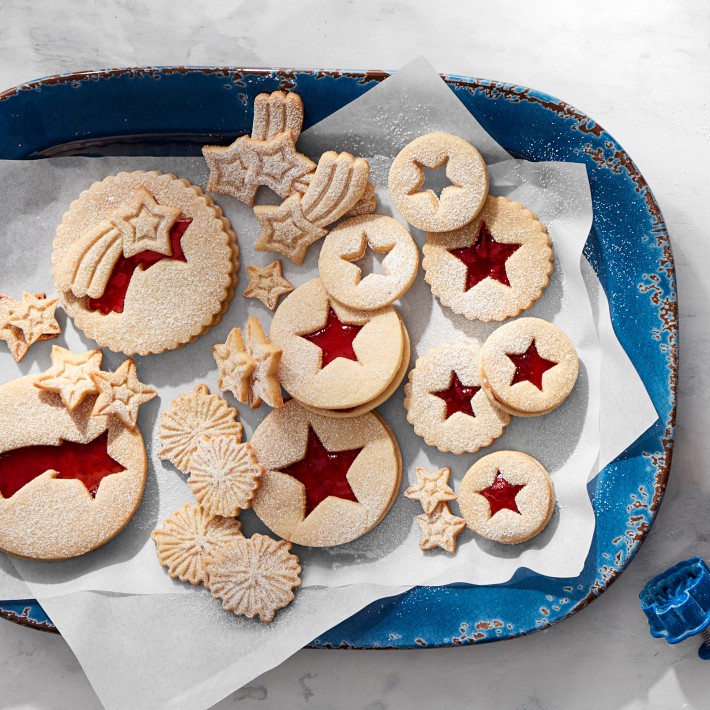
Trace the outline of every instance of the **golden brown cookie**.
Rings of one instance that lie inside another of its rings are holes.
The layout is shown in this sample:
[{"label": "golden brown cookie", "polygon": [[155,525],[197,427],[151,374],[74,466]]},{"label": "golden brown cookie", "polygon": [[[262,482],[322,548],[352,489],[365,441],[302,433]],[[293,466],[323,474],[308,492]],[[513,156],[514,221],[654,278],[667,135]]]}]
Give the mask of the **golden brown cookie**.
[{"label": "golden brown cookie", "polygon": [[387,389],[400,369],[405,341],[400,317],[391,305],[374,312],[356,311],[345,307],[330,298],[319,279],[314,279],[299,287],[282,302],[273,318],[270,331],[270,340],[283,351],[279,373],[281,384],[292,396],[310,406],[322,409],[348,409],[371,401]]},{"label": "golden brown cookie", "polygon": [[275,309],[280,297],[293,291],[294,287],[282,274],[282,265],[280,260],[276,260],[264,267],[260,267],[252,265],[247,266],[249,282],[243,293],[245,298],[255,298],[260,300],[271,310]]},{"label": "golden brown cookie", "polygon": [[240,538],[219,549],[208,562],[205,585],[214,597],[221,600],[223,608],[235,614],[252,618],[258,615],[262,622],[272,622],[276,611],[290,604],[294,597],[293,589],[301,585],[299,558],[290,552],[291,544],[283,540],[277,541],[265,535],[256,534],[249,538]]},{"label": "golden brown cookie", "polygon": [[242,425],[237,420],[238,411],[231,407],[219,395],[211,394],[206,385],[198,385],[192,393],[180,395],[172,401],[170,409],[163,412],[161,416],[160,433],[161,448],[158,452],[159,458],[168,460],[183,473],[189,473],[191,459],[203,437],[229,436],[237,442],[241,442],[243,430]]},{"label": "golden brown cookie", "polygon": [[103,354],[101,350],[92,350],[82,353],[76,354],[62,347],[54,345],[51,352],[52,367],[37,377],[34,383],[39,389],[58,393],[67,410],[73,411],[88,395],[98,394],[99,390],[92,378],[93,374],[99,374]]},{"label": "golden brown cookie", "polygon": [[[367,215],[343,221],[329,233],[322,246],[318,266],[323,285],[334,299],[349,307],[362,310],[376,310],[392,303],[406,293],[416,278],[419,262],[419,253],[416,244],[407,230],[396,219],[383,215]],[[382,262],[383,274],[371,273],[362,278],[362,273],[357,264],[368,248],[386,255]]]},{"label": "golden brown cookie", "polygon": [[14,359],[19,363],[23,358],[31,345],[38,341],[56,338],[62,330],[54,317],[58,298],[48,299],[44,293],[35,294],[23,293],[22,301],[18,301],[4,294],[0,294],[0,339],[6,342]]},{"label": "golden brown cookie", "polygon": [[4,422],[0,430],[0,550],[17,556],[41,560],[64,559],[81,555],[108,542],[129,522],[141,500],[147,469],[146,453],[140,431],[127,426],[116,416],[91,416],[95,396],[89,395],[70,412],[64,405],[58,393],[40,390],[35,384],[39,375],[30,375],[0,385],[0,408]]},{"label": "golden brown cookie", "polygon": [[472,320],[499,321],[516,315],[533,305],[549,284],[549,279],[554,267],[550,236],[533,213],[522,205],[502,197],[489,196],[478,216],[470,223],[454,231],[427,234],[427,243],[423,246],[425,278],[440,301],[454,311]]},{"label": "golden brown cookie", "polygon": [[446,503],[439,503],[431,513],[424,513],[415,517],[421,531],[420,549],[424,551],[438,547],[450,553],[456,552],[458,536],[462,533],[466,526],[466,521],[452,514]]},{"label": "golden brown cookie", "polygon": [[416,467],[415,473],[416,477],[416,482],[404,492],[404,496],[411,499],[420,501],[424,513],[432,514],[439,505],[456,499],[455,493],[448,484],[451,469],[447,467],[441,468],[436,471],[429,471],[421,467]]},{"label": "golden brown cookie", "polygon": [[197,187],[170,174],[137,171],[115,175],[94,184],[72,203],[57,230],[52,259],[54,275],[62,303],[78,328],[101,345],[128,354],[152,354],[179,347],[191,341],[220,321],[236,286],[238,268],[236,235],[219,207]]},{"label": "golden brown cookie", "polygon": [[241,536],[241,523],[233,518],[226,518],[211,514],[198,506],[186,503],[163,522],[162,527],[153,531],[151,537],[156,545],[156,550],[160,564],[166,567],[170,576],[195,585],[203,583],[206,575],[205,571],[206,563],[216,551]]},{"label": "golden brown cookie", "polygon": [[413,425],[415,432],[429,444],[443,451],[450,451],[455,453],[474,452],[490,444],[502,435],[510,421],[510,416],[490,401],[483,390],[479,372],[480,346],[471,341],[436,346],[417,359],[415,367],[410,373],[409,382],[405,387],[406,396],[404,405],[407,410],[407,419]]},{"label": "golden brown cookie", "polygon": [[555,502],[553,485],[548,473],[540,463],[528,455],[513,451],[499,451],[479,459],[467,472],[462,481],[458,499],[461,512],[469,527],[476,533],[490,540],[507,544],[524,542],[539,534],[547,525],[554,511]]},{"label": "golden brown cookie", "polygon": [[313,414],[304,409],[294,400],[289,400],[282,408],[271,413],[256,430],[251,441],[259,462],[266,468],[261,487],[252,503],[255,512],[268,527],[281,537],[301,545],[323,547],[343,544],[359,537],[375,527],[390,509],[398,491],[401,478],[401,459],[398,445],[389,429],[377,415],[370,413],[354,419],[338,420]]},{"label": "golden brown cookie", "polygon": [[[488,173],[484,159],[474,147],[463,139],[448,133],[436,132],[421,136],[404,147],[396,157],[390,168],[388,185],[392,199],[397,210],[410,224],[424,231],[440,232],[458,229],[472,220],[481,209],[488,193]],[[444,188],[438,198],[432,190],[419,190],[425,180],[422,168],[437,169],[445,165],[447,179],[453,184]]]},{"label": "golden brown cookie", "polygon": [[547,321],[536,318],[521,318],[500,327],[489,336],[481,351],[480,366],[481,384],[489,397],[496,405],[515,416],[534,416],[548,413],[561,404],[571,393],[578,375],[578,358],[574,346],[567,335],[560,329]]}]

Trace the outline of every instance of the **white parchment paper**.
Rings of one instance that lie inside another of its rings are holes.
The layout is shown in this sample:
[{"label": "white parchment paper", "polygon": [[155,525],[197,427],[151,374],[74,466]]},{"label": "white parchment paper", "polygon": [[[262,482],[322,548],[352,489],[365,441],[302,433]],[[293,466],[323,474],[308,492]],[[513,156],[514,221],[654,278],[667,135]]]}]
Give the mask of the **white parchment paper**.
[{"label": "white parchment paper", "polygon": [[[416,437],[406,419],[401,388],[380,410],[397,435],[404,456],[404,489],[418,466],[451,466],[456,489],[465,471],[483,454],[502,448],[520,449],[538,458],[552,474],[557,498],[556,513],[545,532],[527,544],[502,548],[464,533],[456,556],[437,551],[424,554],[418,549],[417,504],[400,496],[387,517],[373,532],[350,544],[329,550],[294,549],[302,558],[304,586],[295,603],[269,627],[233,618],[202,592],[170,580],[157,563],[149,532],[191,495],[182,475],[156,457],[159,414],[175,396],[203,381],[216,391],[216,369],[209,349],[252,312],[268,323],[271,314],[258,302],[236,296],[222,324],[186,348],[157,356],[136,358],[141,379],[158,388],[160,396],[142,408],[139,419],[151,464],[144,499],[136,516],[114,541],[82,558],[48,565],[19,559],[0,568],[0,598],[17,583],[13,565],[67,638],[107,707],[136,706],[205,707],[284,659],[310,640],[371,601],[418,584],[457,582],[489,584],[507,581],[520,565],[550,576],[574,576],[580,572],[593,535],[594,518],[585,483],[658,418],[637,374],[613,334],[607,306],[595,277],[587,272],[588,290],[581,271],[582,249],[592,222],[592,210],[585,170],[582,164],[514,162],[480,127],[426,62],[419,59],[362,97],[303,134],[299,146],[312,155],[334,148],[370,157],[380,205],[377,212],[393,214],[385,188],[389,163],[401,147],[416,136],[432,130],[446,130],[471,140],[490,162],[491,192],[518,200],[536,212],[552,234],[556,257],[553,281],[540,301],[527,313],[555,322],[571,336],[580,356],[580,377],[573,393],[561,407],[543,418],[515,419],[499,442],[473,456],[443,454]],[[201,158],[57,159],[30,163],[0,162],[0,178],[6,206],[1,234],[4,291],[17,295],[23,290],[53,292],[49,260],[54,229],[71,200],[94,181],[124,169],[161,169],[205,186],[208,173]],[[473,323],[441,307],[420,275],[399,306],[412,339],[412,360],[435,344],[466,338],[482,340],[496,325]],[[239,235],[242,263],[267,264],[275,257],[251,249],[260,229],[250,209],[225,196],[216,196]],[[52,341],[35,345],[19,367],[6,352],[0,352],[0,382],[48,367]],[[140,650],[143,684],[134,677],[128,691],[115,665],[96,660]],[[317,245],[300,268],[284,260],[284,275],[297,286],[317,275]],[[57,342],[77,350],[96,346],[62,319],[64,334]],[[268,412],[239,409],[248,436]],[[113,631],[102,640],[104,653],[96,655],[95,626],[97,619]],[[246,533],[265,530],[250,510],[241,515]],[[154,646],[166,642],[180,662],[166,665]],[[619,393],[601,385],[620,381],[629,412],[618,406]],[[215,643],[229,661],[217,660],[203,650]],[[124,358],[105,350],[105,365],[115,368]],[[209,702],[197,701],[193,689],[198,685]],[[420,247],[424,236],[413,230]],[[156,674],[165,681],[154,686]],[[92,594],[91,589],[115,594]]]}]

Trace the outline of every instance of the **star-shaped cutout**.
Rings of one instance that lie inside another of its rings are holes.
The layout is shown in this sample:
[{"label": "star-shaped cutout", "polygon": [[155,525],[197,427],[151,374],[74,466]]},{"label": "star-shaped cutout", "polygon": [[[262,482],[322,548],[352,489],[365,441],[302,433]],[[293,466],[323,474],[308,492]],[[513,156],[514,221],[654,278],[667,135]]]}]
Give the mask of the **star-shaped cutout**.
[{"label": "star-shaped cutout", "polygon": [[413,194],[417,192],[423,192],[430,191],[439,201],[443,191],[449,187],[455,187],[446,173],[448,162],[448,157],[440,164],[431,168],[425,165],[415,161],[415,165],[419,169],[421,178],[421,184],[412,189],[409,194]]},{"label": "star-shaped cutout", "polygon": [[467,271],[465,291],[469,290],[488,277],[506,286],[510,286],[505,266],[507,259],[519,249],[522,244],[514,244],[502,243],[495,241],[485,222],[481,220],[475,240],[470,246],[450,249],[450,253],[466,265]]},{"label": "star-shaped cutout", "polygon": [[14,359],[18,362],[22,360],[31,345],[38,341],[56,338],[62,332],[55,318],[57,299],[47,299],[44,293],[32,295],[24,292],[22,301],[18,301],[4,294],[0,294],[0,339],[6,342]]},{"label": "star-shaped cutout", "polygon": [[328,233],[326,229],[319,227],[308,220],[303,213],[300,194],[294,194],[285,200],[280,206],[255,206],[254,212],[261,225],[261,234],[255,245],[256,251],[270,251],[279,253],[297,264],[301,264],[306,254],[308,247]]},{"label": "star-shaped cutout", "polygon": [[267,266],[261,267],[251,265],[247,267],[249,282],[242,295],[247,298],[255,298],[261,300],[270,310],[274,310],[281,296],[293,291],[293,285],[283,277],[281,260],[276,260]]},{"label": "star-shaped cutout", "polygon": [[347,473],[360,452],[362,448],[340,451],[330,451],[325,448],[313,429],[309,427],[306,451],[303,459],[281,469],[281,473],[291,476],[304,485],[306,494],[306,517],[324,500],[330,496],[358,502],[356,497],[347,479]]},{"label": "star-shaped cutout", "polygon": [[445,419],[447,419],[457,412],[460,412],[469,416],[475,417],[472,407],[472,399],[481,388],[478,386],[464,386],[461,382],[456,372],[452,371],[449,387],[445,390],[430,393],[446,402],[446,414]]},{"label": "star-shaped cutout", "polygon": [[225,343],[214,345],[212,350],[218,369],[218,386],[221,391],[230,391],[238,401],[245,403],[249,402],[251,376],[256,367],[256,362],[247,352],[242,333],[241,328],[233,328],[230,332]]},{"label": "star-shaped cutout", "polygon": [[124,425],[130,429],[135,429],[139,407],[157,395],[156,391],[138,380],[135,362],[129,358],[113,373],[101,371],[90,375],[99,391],[99,395],[96,400],[92,412],[92,416],[107,415],[116,415]]},{"label": "star-shaped cutout", "polygon": [[440,503],[431,514],[425,513],[414,518],[421,529],[420,549],[427,550],[439,547],[450,553],[455,553],[457,546],[457,538],[466,527],[466,523],[463,519],[451,514],[447,503]]},{"label": "star-shaped cutout", "polygon": [[273,408],[281,408],[283,404],[280,382],[278,376],[278,371],[282,355],[282,350],[276,346],[271,344],[266,336],[259,320],[254,316],[250,316],[247,321],[246,334],[246,348],[247,352],[255,362],[255,368],[251,375],[251,408],[254,409],[259,407],[263,401]]},{"label": "star-shaped cutout", "polygon": [[99,373],[102,360],[102,350],[92,350],[79,354],[75,354],[64,348],[54,345],[51,354],[52,367],[35,379],[34,385],[40,389],[58,393],[65,406],[69,411],[73,411],[84,399],[88,395],[98,394],[99,390],[91,377],[91,373]]},{"label": "star-shaped cutout", "polygon": [[325,368],[329,363],[341,357],[358,362],[358,358],[354,351],[353,341],[364,326],[342,323],[332,307],[329,305],[326,323],[324,327],[315,332],[300,336],[319,347],[322,352],[321,369]]},{"label": "star-shaped cutout", "polygon": [[454,500],[456,496],[454,492],[448,485],[448,481],[450,474],[450,468],[441,468],[437,471],[431,472],[421,467],[416,467],[416,483],[410,487],[404,492],[404,496],[410,499],[419,500],[425,513],[432,514],[439,504]]},{"label": "star-shaped cutout", "polygon": [[506,355],[513,363],[516,369],[510,384],[511,387],[520,382],[527,381],[534,385],[538,390],[542,391],[543,387],[543,377],[544,373],[557,365],[558,363],[546,359],[539,355],[536,346],[534,338],[525,353],[519,354],[506,353]]},{"label": "star-shaped cutout", "polygon": [[508,482],[499,470],[492,485],[486,489],[479,492],[489,501],[491,517],[501,510],[508,509],[515,513],[520,514],[515,498],[519,491],[523,489],[526,485],[515,485]]},{"label": "star-shaped cutout", "polygon": [[168,256],[172,256],[172,248],[170,236],[171,229],[180,216],[181,209],[159,204],[145,187],[141,186],[134,193],[130,204],[113,211],[108,218],[121,233],[123,253],[124,257],[129,258],[144,251],[149,251]]}]

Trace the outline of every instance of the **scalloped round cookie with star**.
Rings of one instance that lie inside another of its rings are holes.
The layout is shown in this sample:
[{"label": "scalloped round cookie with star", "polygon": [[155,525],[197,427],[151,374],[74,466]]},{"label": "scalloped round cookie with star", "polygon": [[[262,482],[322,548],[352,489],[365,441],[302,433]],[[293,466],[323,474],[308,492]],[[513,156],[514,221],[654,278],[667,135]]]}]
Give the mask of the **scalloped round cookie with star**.
[{"label": "scalloped round cookie with star", "polygon": [[52,269],[60,299],[76,326],[102,346],[128,354],[153,354],[180,347],[193,340],[219,322],[234,292],[239,266],[236,236],[221,209],[199,188],[171,174],[138,171],[110,176],[88,188],[70,206],[57,230],[52,258]]},{"label": "scalloped round cookie with star", "polygon": [[341,545],[362,536],[376,526],[388,512],[399,490],[401,478],[401,453],[392,432],[378,415],[371,413],[353,419],[341,420],[324,417],[305,410],[294,400],[289,400],[280,410],[275,410],[259,425],[250,442],[259,462],[266,469],[252,506],[257,515],[273,532],[297,544],[316,547]]},{"label": "scalloped round cookie with star", "polygon": [[488,196],[482,210],[473,221],[457,230],[427,234],[427,241],[423,248],[425,280],[430,284],[433,293],[444,305],[471,320],[498,321],[512,317],[531,307],[548,286],[554,266],[550,237],[545,227],[532,212],[520,204],[503,197]]}]

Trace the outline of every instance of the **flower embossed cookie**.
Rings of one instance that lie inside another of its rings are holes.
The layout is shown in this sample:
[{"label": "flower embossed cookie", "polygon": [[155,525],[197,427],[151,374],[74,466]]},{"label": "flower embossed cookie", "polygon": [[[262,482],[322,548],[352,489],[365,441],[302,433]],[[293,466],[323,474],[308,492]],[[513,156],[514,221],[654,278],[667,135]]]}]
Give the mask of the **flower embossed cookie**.
[{"label": "flower embossed cookie", "polygon": [[401,458],[398,445],[389,429],[377,415],[370,413],[354,419],[340,420],[319,416],[304,409],[294,400],[289,400],[281,410],[275,410],[262,422],[253,435],[251,443],[259,461],[266,469],[260,489],[252,502],[253,509],[263,522],[278,535],[297,544],[320,547],[344,544],[361,536],[376,526],[389,510],[398,492],[401,478]]},{"label": "flower embossed cookie", "polygon": [[283,351],[279,371],[280,384],[295,398],[312,407],[337,410],[352,408],[371,401],[387,389],[400,370],[405,342],[402,321],[393,307],[389,306],[374,312],[357,311],[345,307],[330,298],[320,279],[314,279],[299,287],[284,300],[275,313],[269,335],[271,342]]},{"label": "flower embossed cookie", "polygon": [[536,318],[521,318],[500,327],[491,334],[483,346],[480,361],[481,384],[489,397],[496,405],[515,416],[534,416],[548,413],[561,404],[571,393],[578,375],[578,357],[574,346],[567,335],[560,329],[547,321]]},{"label": "flower embossed cookie", "polygon": [[533,213],[522,205],[502,197],[489,196],[481,212],[472,222],[457,230],[438,233],[429,233],[423,249],[425,278],[440,301],[454,311],[472,320],[499,321],[516,315],[528,308],[538,299],[549,284],[549,277],[553,270],[553,254],[549,234]]},{"label": "flower embossed cookie", "polygon": [[553,485],[549,475],[540,463],[528,455],[513,451],[500,451],[481,458],[468,470],[462,481],[458,499],[462,515],[471,529],[483,537],[500,543],[513,544],[528,540],[540,533],[547,525],[554,511],[555,501]]},{"label": "flower embossed cookie", "polygon": [[501,436],[510,422],[510,415],[491,402],[482,388],[479,370],[481,346],[467,341],[436,346],[417,359],[415,367],[410,373],[409,382],[405,389],[406,397],[404,402],[408,420],[414,427],[415,432],[429,444],[443,451],[451,451],[455,453],[474,452]]},{"label": "flower embossed cookie", "polygon": [[78,328],[101,345],[129,354],[159,353],[188,343],[219,322],[233,294],[238,270],[236,235],[219,207],[197,187],[170,174],[137,171],[115,175],[94,184],[73,202],[58,228],[52,257],[53,272],[62,303]]}]

